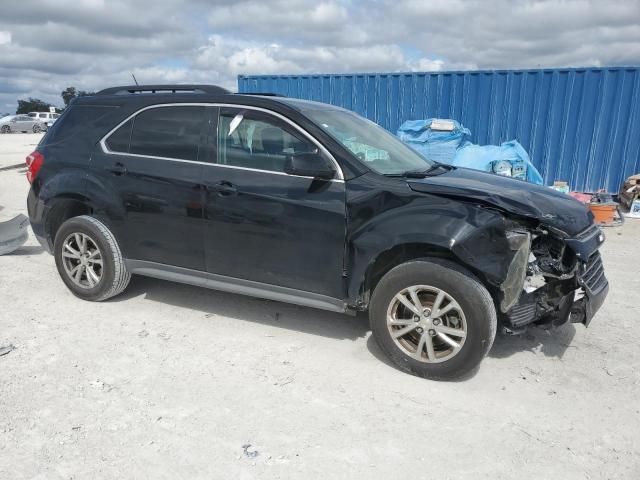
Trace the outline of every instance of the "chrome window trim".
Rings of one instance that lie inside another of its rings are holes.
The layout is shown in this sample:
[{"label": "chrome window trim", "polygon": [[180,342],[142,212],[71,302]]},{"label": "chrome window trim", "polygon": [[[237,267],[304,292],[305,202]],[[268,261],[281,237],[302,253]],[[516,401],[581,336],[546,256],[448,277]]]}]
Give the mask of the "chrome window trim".
[{"label": "chrome window trim", "polygon": [[124,124],[142,112],[148,110],[156,108],[184,106],[225,107],[259,111],[273,116],[283,121],[291,126],[299,132],[314,144],[330,159],[336,170],[336,178],[329,180],[333,182],[344,182],[344,177],[343,172],[339,164],[333,156],[318,140],[297,124],[283,115],[269,109],[241,104],[211,103],[186,103],[183,102],[179,103],[170,103],[149,105],[138,110],[124,119],[106,134],[102,138],[99,142],[103,153],[114,155],[125,155],[135,157],[182,162],[205,165],[215,167],[230,168],[250,171],[254,171],[300,178],[313,178],[303,176],[291,175],[281,172],[207,162],[187,160],[168,157],[146,155],[123,152],[111,151],[106,144],[109,137]]}]

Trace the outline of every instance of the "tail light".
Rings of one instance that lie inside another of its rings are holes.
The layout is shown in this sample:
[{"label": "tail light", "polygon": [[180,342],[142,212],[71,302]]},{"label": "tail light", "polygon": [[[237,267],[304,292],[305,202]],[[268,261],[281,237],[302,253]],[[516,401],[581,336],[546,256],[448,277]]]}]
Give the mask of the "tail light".
[{"label": "tail light", "polygon": [[45,159],[43,155],[39,151],[35,151],[26,157],[26,164],[28,168],[26,174],[27,179],[29,183],[32,183],[39,171],[43,164]]}]

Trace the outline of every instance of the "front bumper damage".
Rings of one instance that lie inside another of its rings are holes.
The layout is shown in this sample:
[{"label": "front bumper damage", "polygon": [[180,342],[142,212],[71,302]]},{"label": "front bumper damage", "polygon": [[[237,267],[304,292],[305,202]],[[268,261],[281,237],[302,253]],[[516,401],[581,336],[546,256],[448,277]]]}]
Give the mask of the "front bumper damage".
[{"label": "front bumper damage", "polygon": [[[515,277],[522,287],[520,296],[505,305],[504,299],[501,305],[501,318],[505,327],[513,331],[518,331],[531,324],[550,326],[559,326],[567,322],[589,324],[607,296],[609,286],[605,275],[601,257],[598,249],[605,238],[597,226],[593,225],[586,230],[573,238],[562,239],[544,230],[536,233],[530,245],[526,265],[511,263],[509,279],[513,285]],[[523,269],[527,273],[521,278]],[[521,249],[526,249],[526,245],[521,245]],[[513,257],[521,259],[523,255]]]}]

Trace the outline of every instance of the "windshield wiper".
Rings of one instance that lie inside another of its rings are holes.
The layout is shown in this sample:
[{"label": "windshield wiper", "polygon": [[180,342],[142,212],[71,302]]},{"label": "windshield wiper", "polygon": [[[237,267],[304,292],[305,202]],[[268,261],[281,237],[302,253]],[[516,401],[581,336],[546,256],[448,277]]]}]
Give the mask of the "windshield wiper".
[{"label": "windshield wiper", "polygon": [[400,174],[391,174],[387,176],[410,178],[424,178],[428,176],[432,176],[441,174],[454,168],[452,166],[440,163],[435,163],[425,170],[411,170],[404,172]]}]

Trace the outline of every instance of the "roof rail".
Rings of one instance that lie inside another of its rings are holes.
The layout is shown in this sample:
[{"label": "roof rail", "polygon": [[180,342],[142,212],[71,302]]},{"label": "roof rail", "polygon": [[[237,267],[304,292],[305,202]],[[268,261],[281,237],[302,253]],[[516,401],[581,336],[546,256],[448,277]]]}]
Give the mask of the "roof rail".
[{"label": "roof rail", "polygon": [[96,95],[123,95],[130,94],[153,93],[184,93],[227,94],[231,93],[229,90],[215,85],[203,85],[197,84],[193,85],[169,84],[167,85],[134,85],[113,87],[104,89],[96,93]]},{"label": "roof rail", "polygon": [[280,97],[284,97],[286,96],[278,93],[268,92],[239,92],[236,94],[241,95],[246,95],[265,96]]}]

